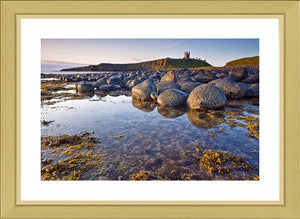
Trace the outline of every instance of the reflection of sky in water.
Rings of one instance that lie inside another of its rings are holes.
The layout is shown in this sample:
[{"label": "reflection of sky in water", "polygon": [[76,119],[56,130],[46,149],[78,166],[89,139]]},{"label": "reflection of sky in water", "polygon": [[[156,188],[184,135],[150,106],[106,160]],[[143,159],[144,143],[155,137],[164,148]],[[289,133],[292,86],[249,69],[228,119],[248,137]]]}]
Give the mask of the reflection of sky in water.
[{"label": "reflection of sky in water", "polygon": [[[100,137],[103,144],[107,149],[108,153],[114,154],[114,156],[125,156],[129,157],[147,154],[147,159],[163,156],[163,160],[180,161],[180,154],[189,149],[193,144],[199,144],[205,148],[223,150],[245,157],[251,164],[258,164],[258,154],[250,151],[259,150],[258,140],[248,137],[248,130],[244,127],[230,127],[226,124],[218,124],[217,118],[224,118],[224,113],[221,112],[214,117],[208,116],[205,114],[201,115],[190,112],[186,113],[182,110],[170,110],[157,107],[149,103],[133,102],[131,97],[123,96],[114,97],[110,96],[101,97],[96,95],[88,99],[63,101],[52,105],[42,105],[41,120],[55,121],[46,126],[42,126],[42,136],[64,134],[75,134],[85,130],[95,131],[95,135]],[[225,131],[211,137],[207,135],[214,131],[220,130],[221,126],[225,128]],[[240,110],[246,115],[245,108],[259,110],[258,107],[245,104],[246,107]],[[124,140],[120,141],[116,136],[123,136]],[[143,160],[143,157],[137,158]]]}]

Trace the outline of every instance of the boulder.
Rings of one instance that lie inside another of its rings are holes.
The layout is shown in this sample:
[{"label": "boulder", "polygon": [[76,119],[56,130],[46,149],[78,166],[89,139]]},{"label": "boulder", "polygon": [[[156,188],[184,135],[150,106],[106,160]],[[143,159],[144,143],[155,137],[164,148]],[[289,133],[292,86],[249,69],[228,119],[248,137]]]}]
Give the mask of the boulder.
[{"label": "boulder", "polygon": [[152,75],[148,78],[151,80],[160,80],[161,79],[160,75]]},{"label": "boulder", "polygon": [[173,107],[184,106],[186,105],[186,101],[188,97],[188,94],[184,92],[177,89],[167,89],[160,94],[157,99],[157,103],[161,106],[166,107]]},{"label": "boulder", "polygon": [[119,89],[121,89],[121,86],[113,84],[103,84],[105,85],[101,85],[98,89],[101,91],[111,91]]},{"label": "boulder", "polygon": [[85,81],[82,82],[78,84],[77,83],[76,90],[78,90],[80,92],[94,92],[94,85],[92,85],[92,84]]},{"label": "boulder", "polygon": [[64,81],[69,82],[73,82],[73,79],[70,77],[66,77],[65,76]]},{"label": "boulder", "polygon": [[88,81],[96,81],[96,78],[94,77],[90,77],[89,76]]},{"label": "boulder", "polygon": [[167,72],[167,74],[161,78],[161,81],[169,81],[176,82],[178,78],[178,77],[175,72],[175,71],[172,70],[172,71]]},{"label": "boulder", "polygon": [[254,97],[259,97],[259,85],[258,83],[254,83],[256,84],[247,85],[245,97],[253,98]]},{"label": "boulder", "polygon": [[193,89],[188,98],[187,101],[188,106],[192,109],[201,109],[199,110],[206,109],[216,109],[223,108],[226,104],[227,99],[226,96],[223,91],[214,85],[212,84],[203,84]]},{"label": "boulder", "polygon": [[237,68],[229,72],[229,76],[231,80],[238,82],[239,82],[247,77],[248,77],[248,68]]},{"label": "boulder", "polygon": [[157,93],[159,94],[168,89],[176,89],[180,90],[181,88],[181,86],[171,81],[161,81],[157,84],[156,85],[157,89]]},{"label": "boulder", "polygon": [[145,80],[145,81],[137,85],[132,88],[132,97],[137,99],[144,100],[152,100],[151,96],[149,95],[153,92],[156,92],[156,86],[153,81],[149,80]]},{"label": "boulder", "polygon": [[131,80],[126,83],[126,87],[130,89],[131,89],[135,86],[143,82],[141,81],[143,80],[137,79],[133,79],[135,80]]},{"label": "boulder", "polygon": [[201,83],[197,82],[185,82],[183,85],[182,83],[181,90],[187,93],[191,93],[192,90],[198,86],[202,85]]},{"label": "boulder", "polygon": [[150,97],[151,97],[153,101],[157,102],[158,94],[155,92],[151,92]]},{"label": "boulder", "polygon": [[202,83],[207,83],[215,79],[216,78],[215,75],[208,72],[203,72],[205,73],[200,72],[202,73],[198,73],[195,77],[194,75],[194,81]]},{"label": "boulder", "polygon": [[182,76],[182,77],[178,79],[177,84],[179,84],[181,86],[187,82],[196,82],[194,81],[193,81],[190,75],[184,75],[186,76]]},{"label": "boulder", "polygon": [[80,77],[76,77],[74,80],[74,82],[78,82],[82,81],[82,78]]},{"label": "boulder", "polygon": [[108,84],[118,85],[122,87],[123,85],[123,83],[120,77],[115,76],[111,76],[107,81]]},{"label": "boulder", "polygon": [[216,86],[222,90],[225,94],[228,99],[239,99],[245,96],[246,92],[246,88],[244,84],[237,82],[232,81],[228,79],[221,79],[214,85]]},{"label": "boulder", "polygon": [[259,83],[259,75],[252,75],[242,80],[243,83],[250,84]]},{"label": "boulder", "polygon": [[106,84],[107,78],[100,78],[102,79],[98,79],[95,83],[94,85],[96,89],[97,88],[98,90],[99,87],[105,84]]}]

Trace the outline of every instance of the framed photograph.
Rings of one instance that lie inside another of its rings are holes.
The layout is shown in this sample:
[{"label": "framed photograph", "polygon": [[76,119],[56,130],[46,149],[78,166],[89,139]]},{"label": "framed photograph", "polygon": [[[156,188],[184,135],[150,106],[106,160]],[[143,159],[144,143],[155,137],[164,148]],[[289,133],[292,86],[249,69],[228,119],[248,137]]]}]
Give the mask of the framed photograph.
[{"label": "framed photograph", "polygon": [[2,18],[1,25],[1,218],[223,218],[299,218],[299,103],[299,73],[299,33],[294,31],[299,25],[299,1],[269,1],[216,1],[214,5],[206,1],[164,1],[160,2],[138,1],[113,1],[73,2],[63,1],[23,2],[5,1],[1,4]]}]

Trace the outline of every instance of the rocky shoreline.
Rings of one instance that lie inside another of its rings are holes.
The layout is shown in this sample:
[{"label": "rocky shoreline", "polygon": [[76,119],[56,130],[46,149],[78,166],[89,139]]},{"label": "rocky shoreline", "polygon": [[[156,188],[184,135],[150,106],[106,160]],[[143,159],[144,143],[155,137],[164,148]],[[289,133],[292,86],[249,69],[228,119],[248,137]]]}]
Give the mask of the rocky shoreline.
[{"label": "rocky shoreline", "polygon": [[119,93],[131,91],[133,101],[144,101],[157,103],[160,107],[185,107],[196,110],[215,110],[220,109],[226,106],[227,100],[235,100],[243,98],[259,98],[259,65],[250,65],[252,66],[234,67],[231,66],[227,67],[216,68],[209,70],[200,69],[196,70],[187,69],[173,70],[169,70],[125,72],[95,73],[69,74],[41,74],[42,79],[51,77],[66,82],[75,83],[77,93],[108,93],[114,91],[121,91]]}]

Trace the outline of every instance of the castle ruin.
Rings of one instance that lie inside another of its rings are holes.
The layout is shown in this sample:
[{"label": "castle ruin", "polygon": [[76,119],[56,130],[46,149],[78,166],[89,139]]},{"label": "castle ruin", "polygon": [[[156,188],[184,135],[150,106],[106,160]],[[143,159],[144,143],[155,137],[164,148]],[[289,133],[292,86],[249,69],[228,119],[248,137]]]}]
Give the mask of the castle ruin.
[{"label": "castle ruin", "polygon": [[184,54],[184,58],[185,60],[189,60],[190,58],[190,50],[188,53],[187,50]]}]

